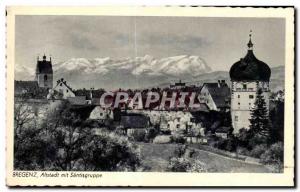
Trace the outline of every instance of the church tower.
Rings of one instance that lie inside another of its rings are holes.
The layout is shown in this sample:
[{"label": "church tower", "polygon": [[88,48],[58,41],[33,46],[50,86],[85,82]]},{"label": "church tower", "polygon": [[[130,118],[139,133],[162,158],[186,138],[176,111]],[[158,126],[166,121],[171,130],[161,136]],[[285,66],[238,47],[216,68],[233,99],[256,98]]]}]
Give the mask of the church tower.
[{"label": "church tower", "polygon": [[39,87],[52,88],[53,88],[53,78],[52,61],[50,56],[50,60],[48,62],[46,57],[44,54],[42,61],[41,59],[40,61],[38,56],[37,59],[36,74],[35,79],[38,83]]},{"label": "church tower", "polygon": [[269,92],[270,94],[269,86],[269,82],[271,74],[271,70],[267,64],[257,59],[254,54],[253,49],[253,44],[251,38],[251,34],[250,32],[248,45],[248,51],[245,57],[233,64],[230,70],[230,76],[232,85],[231,88],[231,112],[232,122],[235,134],[239,132],[241,128],[249,129],[250,123],[249,119],[251,118],[251,110],[253,109],[258,89],[261,89],[263,93],[267,108],[269,109]]}]

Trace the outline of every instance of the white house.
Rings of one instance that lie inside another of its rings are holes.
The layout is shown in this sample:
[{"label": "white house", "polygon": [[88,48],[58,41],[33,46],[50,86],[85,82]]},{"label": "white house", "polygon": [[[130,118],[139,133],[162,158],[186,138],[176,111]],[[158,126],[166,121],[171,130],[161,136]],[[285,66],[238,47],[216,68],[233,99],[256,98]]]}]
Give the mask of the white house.
[{"label": "white house", "polygon": [[63,78],[62,77],[59,81],[58,79],[56,86],[53,88],[49,90],[49,94],[47,95],[47,99],[67,99],[71,97],[75,97],[75,93],[73,92],[72,88],[67,85],[66,80],[65,82]]}]

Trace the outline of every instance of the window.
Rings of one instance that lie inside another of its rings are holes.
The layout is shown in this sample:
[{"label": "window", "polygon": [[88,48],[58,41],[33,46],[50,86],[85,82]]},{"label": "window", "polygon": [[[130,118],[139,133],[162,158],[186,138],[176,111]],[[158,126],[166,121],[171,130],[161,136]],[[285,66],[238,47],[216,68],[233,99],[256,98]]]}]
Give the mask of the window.
[{"label": "window", "polygon": [[44,76],[44,81],[47,81],[47,75]]},{"label": "window", "polygon": [[252,99],[255,97],[253,95],[249,95],[249,98]]},{"label": "window", "polygon": [[235,116],[234,120],[235,118],[235,121],[238,121],[238,116]]},{"label": "window", "polygon": [[103,113],[100,113],[100,116],[103,116]]},{"label": "window", "polygon": [[240,105],[240,102],[238,102],[238,105]]},{"label": "window", "polygon": [[240,95],[238,95],[238,98],[240,98]]},{"label": "window", "polygon": [[67,92],[69,92],[68,88],[66,91]]},{"label": "window", "polygon": [[243,89],[247,89],[247,85],[245,84],[243,84]]},{"label": "window", "polygon": [[62,86],[62,83],[60,83],[60,86]]},{"label": "window", "polygon": [[180,124],[177,124],[176,127],[177,129],[180,128]]}]

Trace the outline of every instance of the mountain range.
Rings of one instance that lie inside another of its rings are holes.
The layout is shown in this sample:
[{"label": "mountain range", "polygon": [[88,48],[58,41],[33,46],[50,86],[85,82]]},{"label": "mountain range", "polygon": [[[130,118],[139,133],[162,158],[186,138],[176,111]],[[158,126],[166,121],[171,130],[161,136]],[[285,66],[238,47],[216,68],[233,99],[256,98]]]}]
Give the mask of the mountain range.
[{"label": "mountain range", "polygon": [[[158,59],[146,54],[144,57],[128,58],[123,59],[99,58],[92,59],[80,58],[72,58],[66,61],[57,63],[53,65],[54,75],[54,80],[62,78],[66,79],[68,84],[74,88],[103,88],[108,90],[112,90],[120,88],[136,88],[165,87],[179,80],[186,82],[189,84],[198,84],[200,85],[205,82],[215,82],[218,80],[223,79],[230,83],[229,78],[229,73],[226,71],[213,71],[207,64],[203,58],[196,56],[185,55],[169,57]],[[284,66],[272,68],[271,83],[271,89],[283,89],[284,83]],[[34,79],[34,74],[35,70],[19,65],[15,69],[15,77],[19,80],[30,80]]]}]

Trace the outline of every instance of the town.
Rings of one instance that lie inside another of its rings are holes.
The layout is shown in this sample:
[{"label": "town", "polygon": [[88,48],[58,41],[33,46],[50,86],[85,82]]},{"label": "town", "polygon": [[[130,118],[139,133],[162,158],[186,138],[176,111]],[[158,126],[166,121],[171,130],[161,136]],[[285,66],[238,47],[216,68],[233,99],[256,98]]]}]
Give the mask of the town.
[{"label": "town", "polygon": [[[270,145],[283,140],[283,123],[278,119],[283,118],[284,89],[273,93],[269,87],[271,71],[268,65],[256,58],[253,51],[253,45],[250,34],[246,56],[232,65],[229,74],[231,83],[221,79],[216,82],[206,82],[201,85],[189,84],[180,79],[166,87],[157,87],[141,89],[127,89],[109,90],[89,88],[75,89],[71,87],[72,82],[68,82],[62,77],[56,81],[53,79],[52,58],[47,58],[45,54],[42,59],[37,58],[36,72],[34,81],[15,81],[15,105],[25,105],[30,112],[30,116],[41,123],[48,117],[47,113],[55,111],[62,105],[68,105],[71,111],[77,115],[80,119],[86,121],[95,134],[103,129],[122,135],[138,143],[168,144],[173,143],[184,144],[198,149],[211,151],[217,154],[244,161],[248,163],[261,165],[262,161],[261,156],[266,148],[249,143],[253,138],[257,138],[256,132]],[[257,128],[255,122],[266,117],[279,124],[269,125],[269,121]],[[255,113],[261,115],[256,119]],[[259,150],[257,155],[254,150]],[[259,144],[265,143],[259,140]],[[246,140],[241,139],[246,136]]]}]

